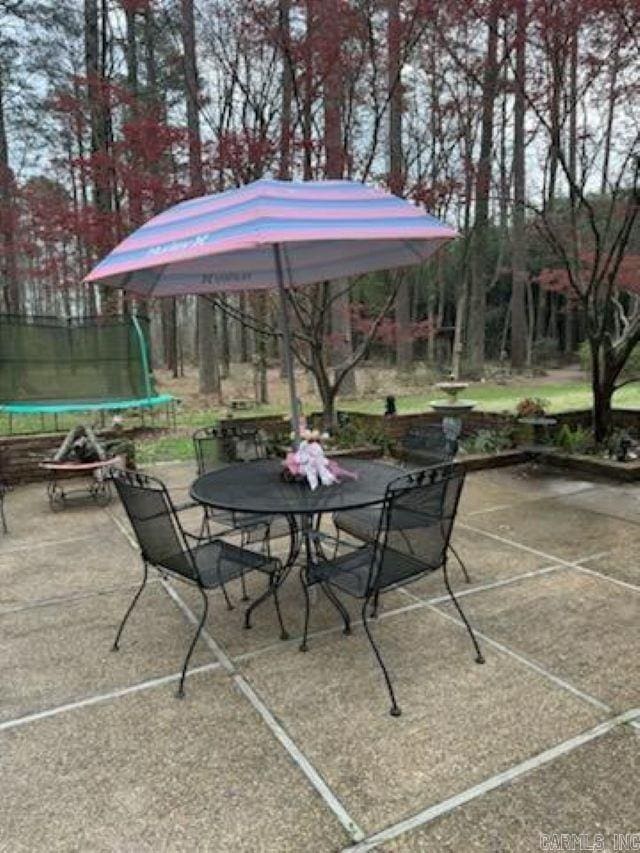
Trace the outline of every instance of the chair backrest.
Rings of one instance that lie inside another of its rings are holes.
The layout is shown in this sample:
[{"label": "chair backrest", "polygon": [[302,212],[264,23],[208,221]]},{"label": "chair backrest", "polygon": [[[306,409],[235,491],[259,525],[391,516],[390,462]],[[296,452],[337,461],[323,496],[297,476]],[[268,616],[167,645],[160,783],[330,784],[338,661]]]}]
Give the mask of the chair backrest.
[{"label": "chair backrest", "polygon": [[408,455],[414,454],[419,457],[422,462],[431,462],[435,464],[450,462],[454,458],[457,451],[457,441],[446,436],[440,425],[424,425],[411,428],[404,437],[401,443],[403,451]]},{"label": "chair backrest", "polygon": [[164,484],[158,479],[134,471],[112,468],[109,475],[113,482],[130,521],[141,551],[142,558],[150,564],[163,567],[186,578],[194,581],[198,581],[198,572],[190,549],[186,542],[183,530],[171,498]]},{"label": "chair backrest", "polygon": [[250,461],[266,458],[268,454],[268,444],[267,439],[263,432],[254,427],[245,427],[237,425],[220,428],[211,427],[196,430],[192,435],[198,475],[199,476],[222,466],[233,462]]},{"label": "chair backrest", "polygon": [[233,461],[230,451],[228,437],[221,429],[211,427],[197,429],[192,436],[198,476],[200,476]]},{"label": "chair backrest", "polygon": [[369,585],[372,590],[381,589],[407,582],[442,566],[445,559],[464,479],[464,473],[455,471],[451,463],[411,472],[396,479],[387,488],[370,576]]},{"label": "chair backrest", "polygon": [[236,461],[253,461],[259,459],[266,458],[268,454],[266,437],[262,431],[254,427],[235,427],[232,442],[234,457]]}]

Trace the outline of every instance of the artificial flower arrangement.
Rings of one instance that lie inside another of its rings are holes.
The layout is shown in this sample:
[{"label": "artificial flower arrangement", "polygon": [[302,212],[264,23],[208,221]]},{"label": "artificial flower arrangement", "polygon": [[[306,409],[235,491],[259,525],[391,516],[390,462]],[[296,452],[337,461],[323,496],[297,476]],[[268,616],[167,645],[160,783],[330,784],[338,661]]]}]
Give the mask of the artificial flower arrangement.
[{"label": "artificial flower arrangement", "polygon": [[357,475],[344,469],[334,460],[326,457],[322,443],[330,438],[327,432],[322,434],[318,431],[305,428],[301,430],[301,439],[298,449],[289,451],[284,461],[283,478],[289,481],[307,482],[311,489],[315,490],[320,484],[324,486],[334,485],[344,479],[357,479]]}]

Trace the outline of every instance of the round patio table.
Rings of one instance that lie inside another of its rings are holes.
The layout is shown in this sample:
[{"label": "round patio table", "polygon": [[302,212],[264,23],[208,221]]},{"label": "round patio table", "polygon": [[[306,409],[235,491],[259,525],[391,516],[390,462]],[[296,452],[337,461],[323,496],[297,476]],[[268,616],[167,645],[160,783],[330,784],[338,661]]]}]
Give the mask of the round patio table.
[{"label": "round patio table", "polygon": [[[250,627],[250,617],[254,609],[276,591],[284,581],[304,544],[307,564],[321,553],[316,523],[324,513],[362,508],[380,503],[383,499],[389,483],[402,474],[402,468],[373,460],[346,459],[340,466],[355,475],[356,479],[346,478],[337,484],[312,490],[305,482],[285,482],[282,478],[283,465],[281,460],[268,459],[232,464],[205,474],[196,479],[190,489],[192,499],[203,505],[232,512],[281,515],[287,517],[291,535],[289,554],[278,581],[250,605],[245,614],[245,627]],[[344,609],[336,597],[324,588],[335,607],[344,615]]]}]

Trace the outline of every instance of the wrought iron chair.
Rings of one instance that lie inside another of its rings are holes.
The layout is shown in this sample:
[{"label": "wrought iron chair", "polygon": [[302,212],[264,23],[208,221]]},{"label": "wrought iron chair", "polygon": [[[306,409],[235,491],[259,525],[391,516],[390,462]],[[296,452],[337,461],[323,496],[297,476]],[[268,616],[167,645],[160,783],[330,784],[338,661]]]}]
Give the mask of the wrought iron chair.
[{"label": "wrought iron chair", "polygon": [[[452,462],[457,452],[458,442],[446,436],[439,425],[424,425],[410,429],[401,442],[402,458],[412,460],[420,460],[422,465],[436,466]],[[340,543],[340,534],[343,532],[354,538],[364,542],[373,542],[377,536],[382,505],[378,505],[335,513],[333,519],[337,532],[335,545],[337,554]],[[449,543],[449,548],[460,566],[466,582],[471,581],[465,564],[453,546]]]},{"label": "wrought iron chair", "polygon": [[121,469],[111,469],[110,475],[130,521],[140,548],[143,567],[143,580],[121,622],[112,649],[118,651],[123,629],[147,582],[149,566],[157,569],[162,576],[169,576],[198,588],[203,598],[203,613],[185,659],[177,694],[180,699],[184,696],[184,683],[189,662],[205,622],[208,610],[207,590],[225,587],[227,582],[243,576],[248,571],[259,571],[268,575],[270,587],[275,586],[273,596],[282,635],[286,634],[280,610],[277,589],[278,576],[282,570],[282,564],[278,559],[239,547],[222,539],[192,534],[185,530],[167,489],[160,480],[140,473]]},{"label": "wrought iron chair", "polygon": [[[313,563],[301,575],[306,603],[304,632],[301,650],[306,651],[310,604],[308,587],[317,584],[337,590],[362,600],[362,617],[365,630],[383,673],[391,701],[391,714],[397,717],[400,713],[390,677],[367,622],[367,612],[369,603],[388,590],[405,585],[441,568],[446,588],[468,631],[476,651],[476,663],[483,663],[484,659],[473,631],[450,587],[447,572],[447,551],[464,479],[464,473],[455,472],[450,464],[408,473],[399,477],[388,486],[375,540],[357,549],[330,560]],[[349,616],[343,607],[345,633],[349,633]]]},{"label": "wrought iron chair", "polygon": [[[236,426],[229,428],[206,427],[196,430],[192,435],[198,476],[202,475],[234,462],[255,460],[267,457],[267,442],[265,436],[258,429]],[[263,542],[269,555],[271,539],[290,535],[290,526],[286,519],[271,515],[260,515],[205,508],[205,527],[201,532],[210,531],[210,522],[228,529],[224,532],[239,532],[241,539],[241,547],[258,542]],[[241,575],[242,601],[249,601],[244,575]],[[227,598],[227,605],[231,610],[232,606]]]},{"label": "wrought iron chair", "polygon": [[458,441],[446,435],[440,424],[426,424],[410,428],[400,442],[402,458],[412,461],[422,466],[438,465],[453,460],[458,450]]}]

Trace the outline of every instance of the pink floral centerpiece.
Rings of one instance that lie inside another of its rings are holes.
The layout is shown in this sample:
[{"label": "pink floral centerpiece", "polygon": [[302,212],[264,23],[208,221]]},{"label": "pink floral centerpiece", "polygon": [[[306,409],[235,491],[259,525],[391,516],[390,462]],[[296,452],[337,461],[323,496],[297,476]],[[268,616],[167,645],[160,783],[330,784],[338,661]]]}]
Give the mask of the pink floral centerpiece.
[{"label": "pink floral centerpiece", "polygon": [[283,477],[288,480],[295,481],[306,481],[313,491],[320,485],[327,486],[333,485],[344,479],[357,479],[357,475],[341,467],[335,460],[326,458],[321,442],[322,438],[329,438],[326,434],[322,436],[318,431],[304,429],[301,434],[301,440],[298,449],[289,451],[284,461]]}]

